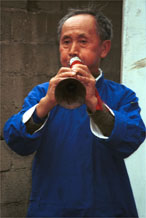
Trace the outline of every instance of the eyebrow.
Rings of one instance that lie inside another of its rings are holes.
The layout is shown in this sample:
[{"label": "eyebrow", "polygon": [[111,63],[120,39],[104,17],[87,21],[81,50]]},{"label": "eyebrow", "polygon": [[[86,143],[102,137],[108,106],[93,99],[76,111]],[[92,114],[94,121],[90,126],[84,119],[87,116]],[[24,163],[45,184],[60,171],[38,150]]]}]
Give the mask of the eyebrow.
[{"label": "eyebrow", "polygon": [[[80,34],[76,37],[79,38],[83,38],[81,37],[86,38],[88,37],[83,33],[81,34]],[[64,35],[62,39],[62,40],[66,39],[71,38],[71,35]]]},{"label": "eyebrow", "polygon": [[87,38],[87,34],[86,36],[83,32],[83,34],[81,34],[80,33],[79,38],[83,38],[81,37],[86,38]]},{"label": "eyebrow", "polygon": [[68,35],[64,35],[62,38],[62,40],[70,38],[72,38]]}]

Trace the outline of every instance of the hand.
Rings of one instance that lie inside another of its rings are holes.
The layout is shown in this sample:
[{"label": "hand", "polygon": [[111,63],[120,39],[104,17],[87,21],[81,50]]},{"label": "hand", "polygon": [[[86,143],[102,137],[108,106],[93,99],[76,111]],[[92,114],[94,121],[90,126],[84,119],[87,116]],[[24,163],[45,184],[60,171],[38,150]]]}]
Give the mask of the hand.
[{"label": "hand", "polygon": [[47,94],[49,96],[50,100],[50,103],[51,101],[52,105],[56,105],[57,103],[55,96],[55,91],[58,84],[65,79],[70,78],[74,78],[76,77],[76,73],[70,68],[65,67],[61,67],[56,76],[51,79],[49,83],[49,86]]},{"label": "hand", "polygon": [[61,67],[57,74],[49,81],[49,85],[47,93],[45,97],[41,99],[39,103],[36,108],[37,115],[41,118],[45,117],[51,110],[51,109],[57,105],[57,102],[55,96],[55,91],[56,87],[60,81],[61,81],[67,78],[71,77],[75,77],[76,75],[76,74],[71,68],[65,67]]}]

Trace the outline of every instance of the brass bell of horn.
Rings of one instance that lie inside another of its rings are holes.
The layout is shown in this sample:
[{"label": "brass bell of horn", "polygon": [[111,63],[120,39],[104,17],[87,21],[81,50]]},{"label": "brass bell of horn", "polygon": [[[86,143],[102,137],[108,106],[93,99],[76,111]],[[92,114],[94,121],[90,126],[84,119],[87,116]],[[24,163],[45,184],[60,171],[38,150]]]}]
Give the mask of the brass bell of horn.
[{"label": "brass bell of horn", "polygon": [[[55,90],[55,96],[57,103],[65,108],[69,109],[73,109],[80,106],[85,103],[86,90],[83,84],[78,80],[74,78],[67,78],[63,80],[57,85],[57,86]],[[80,63],[80,64],[82,63],[80,59],[77,57],[75,57],[70,60],[70,64],[71,68],[74,64]]]}]

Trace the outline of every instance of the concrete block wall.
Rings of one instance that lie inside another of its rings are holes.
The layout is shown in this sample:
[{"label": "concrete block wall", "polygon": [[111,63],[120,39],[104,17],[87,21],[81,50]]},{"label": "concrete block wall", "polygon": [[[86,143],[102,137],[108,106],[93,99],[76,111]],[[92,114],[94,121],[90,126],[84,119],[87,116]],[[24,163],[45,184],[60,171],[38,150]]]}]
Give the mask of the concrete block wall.
[{"label": "concrete block wall", "polygon": [[[57,40],[56,27],[59,20],[66,12],[68,7],[75,7],[88,5],[89,1],[53,1],[47,0],[43,1],[39,0],[22,0],[16,1],[8,0],[6,1],[2,0],[1,5],[1,75],[1,129],[0,133],[1,151],[0,173],[1,177],[1,217],[25,217],[27,209],[31,187],[31,166],[34,155],[26,157],[22,157],[16,154],[8,148],[3,138],[3,128],[4,124],[9,117],[20,110],[25,97],[32,88],[39,83],[48,81],[52,76],[56,74],[60,66],[59,59],[58,44]],[[122,7],[122,0],[113,1],[109,0],[105,0],[103,1],[94,1],[94,3],[103,8],[103,12],[112,20],[114,28],[114,36],[112,49],[106,60],[103,62],[102,67],[105,73],[105,77],[119,82],[120,78],[120,66],[121,44],[121,29]]]}]

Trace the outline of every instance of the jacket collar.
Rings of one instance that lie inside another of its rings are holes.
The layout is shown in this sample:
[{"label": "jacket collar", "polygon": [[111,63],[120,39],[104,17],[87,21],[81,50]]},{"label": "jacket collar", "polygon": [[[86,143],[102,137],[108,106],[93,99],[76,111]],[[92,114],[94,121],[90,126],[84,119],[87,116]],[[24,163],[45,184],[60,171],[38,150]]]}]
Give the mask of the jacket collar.
[{"label": "jacket collar", "polygon": [[102,86],[104,80],[104,76],[102,70],[99,68],[100,73],[98,77],[96,79],[96,88],[98,88]]}]

